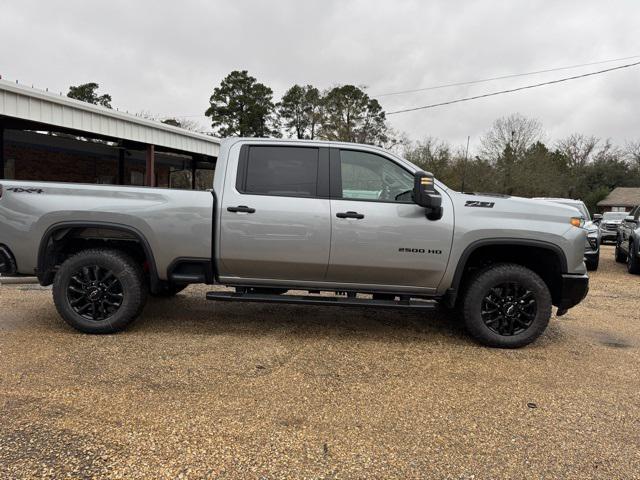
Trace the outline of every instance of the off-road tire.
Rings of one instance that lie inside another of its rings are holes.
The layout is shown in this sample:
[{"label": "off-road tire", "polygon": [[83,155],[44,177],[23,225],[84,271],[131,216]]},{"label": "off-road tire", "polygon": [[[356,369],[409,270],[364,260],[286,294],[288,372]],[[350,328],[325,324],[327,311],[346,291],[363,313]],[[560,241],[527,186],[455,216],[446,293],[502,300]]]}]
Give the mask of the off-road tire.
[{"label": "off-road tire", "polygon": [[627,256],[624,252],[620,247],[620,245],[619,240],[616,241],[615,252],[615,261],[618,263],[626,263],[627,261]]},{"label": "off-road tire", "polygon": [[636,252],[636,248],[633,242],[629,242],[629,252],[627,256],[627,269],[629,273],[634,274],[640,274],[640,261]]},{"label": "off-road tire", "polygon": [[[488,346],[502,348],[517,348],[525,346],[536,340],[545,330],[549,322],[552,311],[552,299],[549,289],[540,276],[531,270],[520,265],[504,263],[491,266],[478,273],[470,282],[463,297],[462,308],[465,327],[468,333],[478,342]],[[530,325],[523,331],[510,335],[502,335],[491,329],[483,320],[481,312],[483,303],[492,290],[500,285],[513,283],[520,286],[532,295],[535,300],[535,313],[531,316]]]},{"label": "off-road tire", "polygon": [[[80,331],[93,334],[105,334],[118,332],[124,329],[137,318],[144,306],[146,299],[147,291],[141,266],[125,253],[116,250],[100,249],[88,249],[80,252],[67,259],[60,267],[56,273],[53,285],[53,297],[55,305],[59,313],[68,324]],[[77,312],[71,304],[70,295],[70,286],[79,291],[83,289],[73,277],[78,277],[80,272],[81,279],[87,284],[89,283],[81,272],[93,271],[96,267],[112,274],[111,279],[117,279],[121,296],[119,307],[105,318],[90,319]]]},{"label": "off-road tire", "polygon": [[588,271],[595,271],[598,269],[599,263],[599,256],[594,259],[586,259],[585,262],[586,267]]}]

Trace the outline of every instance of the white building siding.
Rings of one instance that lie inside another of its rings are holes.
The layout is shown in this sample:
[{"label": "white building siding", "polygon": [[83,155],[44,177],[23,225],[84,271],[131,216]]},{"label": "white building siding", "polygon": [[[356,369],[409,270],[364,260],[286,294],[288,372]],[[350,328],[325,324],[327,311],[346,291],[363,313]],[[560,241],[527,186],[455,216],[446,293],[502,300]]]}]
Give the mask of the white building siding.
[{"label": "white building siding", "polygon": [[194,153],[217,157],[219,153],[219,139],[202,134],[187,131],[179,128],[98,106],[93,105],[19,85],[0,79],[0,115],[86,132],[174,149],[190,153]]}]

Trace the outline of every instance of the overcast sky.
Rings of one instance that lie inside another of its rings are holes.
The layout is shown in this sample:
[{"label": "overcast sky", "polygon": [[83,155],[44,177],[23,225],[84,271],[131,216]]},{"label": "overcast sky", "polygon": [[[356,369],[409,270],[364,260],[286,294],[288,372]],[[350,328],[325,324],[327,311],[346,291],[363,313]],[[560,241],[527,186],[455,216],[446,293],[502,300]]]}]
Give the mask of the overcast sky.
[{"label": "overcast sky", "polygon": [[[198,1],[194,0],[110,1],[5,1],[0,2],[0,73],[2,78],[66,93],[68,86],[93,81],[113,97],[113,106],[132,113],[144,111],[163,116],[189,117],[208,127],[203,115],[213,88],[233,69],[246,69],[260,81],[274,89],[276,99],[293,83],[312,84],[322,89],[346,82],[366,86],[372,95],[631,56],[640,55],[640,2],[636,0],[516,1],[364,1]],[[550,140],[578,131],[623,142],[640,138],[640,66],[554,86],[389,117],[390,126],[416,140],[433,135],[454,144],[463,144],[469,134],[474,145],[495,119],[515,112],[541,120]],[[638,61],[638,59],[466,86],[378,98],[387,112],[549,80]]]}]

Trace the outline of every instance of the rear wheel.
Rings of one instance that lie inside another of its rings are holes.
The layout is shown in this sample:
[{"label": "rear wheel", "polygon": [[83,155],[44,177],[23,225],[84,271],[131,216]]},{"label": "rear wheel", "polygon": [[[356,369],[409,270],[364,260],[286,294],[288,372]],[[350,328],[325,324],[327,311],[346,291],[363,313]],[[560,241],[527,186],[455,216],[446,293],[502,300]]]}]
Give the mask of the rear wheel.
[{"label": "rear wheel", "polygon": [[93,249],[83,251],[67,259],[57,271],[53,286],[53,294],[54,302],[59,313],[68,324],[85,333],[112,333],[122,330],[134,320],[142,310],[146,299],[146,289],[144,285],[142,268],[130,257],[120,251]]},{"label": "rear wheel", "polygon": [[629,273],[634,274],[640,274],[640,262],[637,255],[636,248],[633,242],[629,242],[629,249],[627,257],[627,268]]},{"label": "rear wheel", "polygon": [[539,276],[531,270],[516,264],[499,264],[480,272],[470,283],[463,300],[463,314],[466,329],[474,339],[485,345],[502,348],[518,348],[532,343],[544,332],[550,320],[552,304],[551,295],[547,286]]}]

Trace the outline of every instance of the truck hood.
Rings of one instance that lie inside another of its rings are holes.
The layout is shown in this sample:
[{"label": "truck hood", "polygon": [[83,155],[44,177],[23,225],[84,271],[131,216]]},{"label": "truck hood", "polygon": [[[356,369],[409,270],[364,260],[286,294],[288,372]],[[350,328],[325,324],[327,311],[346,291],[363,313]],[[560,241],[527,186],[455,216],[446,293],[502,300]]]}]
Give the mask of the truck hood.
[{"label": "truck hood", "polygon": [[549,201],[532,200],[527,198],[493,194],[471,194],[455,192],[456,202],[459,207],[478,210],[488,217],[509,217],[520,220],[525,223],[534,219],[545,220],[545,221],[554,220],[560,221],[569,226],[569,220],[573,217],[579,216],[579,211],[573,207]]}]

